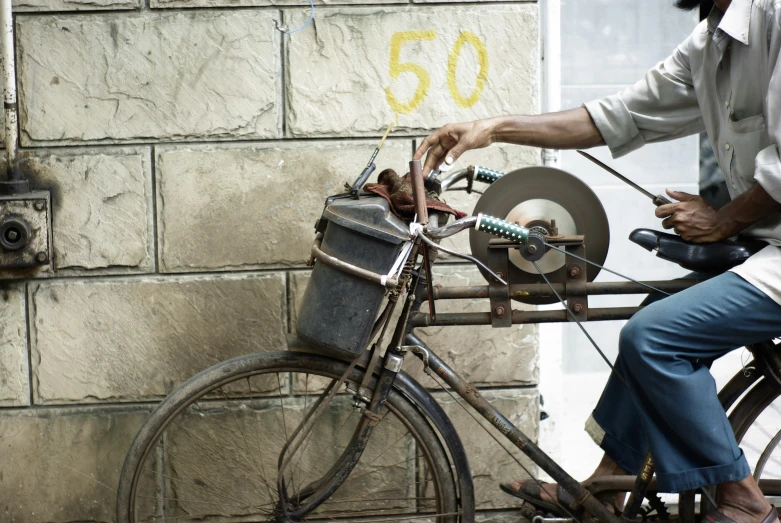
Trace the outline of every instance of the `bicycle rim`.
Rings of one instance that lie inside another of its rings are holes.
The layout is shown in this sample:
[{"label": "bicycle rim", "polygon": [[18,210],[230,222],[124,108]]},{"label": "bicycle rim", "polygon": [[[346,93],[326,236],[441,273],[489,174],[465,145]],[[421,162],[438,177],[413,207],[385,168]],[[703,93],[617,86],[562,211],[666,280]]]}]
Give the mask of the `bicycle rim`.
[{"label": "bicycle rim", "polygon": [[[118,496],[118,521],[123,522],[207,521],[224,522],[289,521],[288,515],[306,501],[306,488],[319,479],[328,477],[350,440],[362,414],[354,408],[353,393],[342,384],[338,393],[308,433],[302,435],[303,441],[283,472],[287,503],[280,504],[278,467],[279,453],[330,382],[339,379],[348,367],[342,362],[304,354],[281,352],[246,356],[216,365],[188,381],[161,403],[141,429],[130,450],[122,474]],[[339,489],[328,499],[300,521],[425,521],[450,522],[459,519],[455,483],[446,454],[434,430],[411,403],[394,390],[359,462]],[[363,373],[355,369],[346,380],[350,384],[359,383]]]},{"label": "bicycle rim", "polygon": [[[742,399],[729,416],[738,442],[745,455],[754,476],[766,492],[778,490],[777,486],[772,486],[770,480],[776,484],[781,478],[781,425],[781,387],[763,378]],[[781,496],[775,493],[767,497],[775,504],[781,500]]]}]

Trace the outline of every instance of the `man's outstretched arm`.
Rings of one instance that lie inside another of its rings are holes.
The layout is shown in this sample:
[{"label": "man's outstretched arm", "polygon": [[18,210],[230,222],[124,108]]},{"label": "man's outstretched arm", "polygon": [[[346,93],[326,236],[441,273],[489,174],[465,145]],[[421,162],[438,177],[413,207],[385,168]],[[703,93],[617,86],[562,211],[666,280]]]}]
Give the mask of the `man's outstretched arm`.
[{"label": "man's outstretched arm", "polygon": [[587,110],[583,107],[566,111],[533,116],[517,116],[499,117],[462,123],[446,125],[423,140],[414,155],[414,159],[419,160],[427,153],[423,171],[424,176],[444,163],[451,164],[467,151],[485,147],[495,142],[499,142],[556,149],[586,148],[605,144],[603,139]]},{"label": "man's outstretched arm", "polygon": [[674,139],[698,133],[705,130],[689,67],[689,52],[692,42],[691,36],[675,50],[672,55],[649,71],[643,79],[619,93],[587,103],[583,108],[537,116],[500,117],[465,123],[447,125],[425,139],[416,152],[414,158],[419,160],[427,153],[424,171],[425,175],[450,159],[452,163],[468,150],[485,147],[495,142],[501,142],[558,149],[583,148],[606,144],[615,158],[621,156],[650,143]]}]

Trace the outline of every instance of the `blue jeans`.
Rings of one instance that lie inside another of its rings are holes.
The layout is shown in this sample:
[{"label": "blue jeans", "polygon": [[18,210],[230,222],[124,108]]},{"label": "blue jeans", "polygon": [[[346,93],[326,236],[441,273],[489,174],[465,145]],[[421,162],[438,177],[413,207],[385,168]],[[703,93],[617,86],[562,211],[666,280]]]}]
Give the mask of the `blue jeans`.
[{"label": "blue jeans", "polygon": [[[708,369],[714,360],[736,348],[781,335],[781,306],[736,274],[727,272],[679,293],[652,303],[633,316],[621,332],[615,368],[586,427],[593,439],[615,462],[629,473],[636,475],[649,448],[654,461],[660,491],[676,492],[742,479],[749,475],[750,469],[735,439],[725,413],[718,400],[715,382]],[[615,376],[616,372],[623,376],[626,386]]]}]

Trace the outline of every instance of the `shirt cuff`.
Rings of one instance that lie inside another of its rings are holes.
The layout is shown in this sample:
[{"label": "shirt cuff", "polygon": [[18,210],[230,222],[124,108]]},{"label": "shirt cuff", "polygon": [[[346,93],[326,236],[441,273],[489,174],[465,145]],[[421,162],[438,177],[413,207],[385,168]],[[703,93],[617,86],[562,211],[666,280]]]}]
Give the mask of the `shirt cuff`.
[{"label": "shirt cuff", "polygon": [[775,201],[781,202],[781,162],[776,145],[772,145],[758,152],[755,161],[755,179]]},{"label": "shirt cuff", "polygon": [[583,105],[589,113],[596,126],[614,158],[623,156],[645,145],[643,138],[633,119],[629,110],[618,93],[601,99],[588,102]]}]

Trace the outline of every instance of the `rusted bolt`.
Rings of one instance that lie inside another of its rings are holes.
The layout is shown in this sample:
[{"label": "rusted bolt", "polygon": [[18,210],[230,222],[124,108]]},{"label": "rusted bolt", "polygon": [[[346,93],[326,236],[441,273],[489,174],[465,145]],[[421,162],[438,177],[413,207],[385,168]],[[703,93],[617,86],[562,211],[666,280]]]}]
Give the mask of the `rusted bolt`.
[{"label": "rusted bolt", "polygon": [[46,261],[48,257],[46,253],[44,252],[38,252],[36,256],[36,260],[41,263],[45,262]]},{"label": "rusted bolt", "polygon": [[574,313],[578,313],[582,312],[583,308],[581,304],[580,303],[576,303],[572,305],[571,309]]},{"label": "rusted bolt", "polygon": [[569,273],[570,277],[574,278],[578,278],[581,274],[581,270],[579,266],[575,265],[576,266],[572,266],[569,270]]},{"label": "rusted bolt", "polygon": [[34,204],[34,206],[35,210],[39,211],[43,211],[45,209],[45,205],[43,201],[36,201]]},{"label": "rusted bolt", "polygon": [[528,253],[530,254],[534,254],[537,252],[537,248],[536,245],[528,245],[527,250]]},{"label": "rusted bolt", "polygon": [[505,275],[503,271],[499,270],[500,271],[495,271],[496,275],[500,278],[504,280],[505,279]]},{"label": "rusted bolt", "polygon": [[506,312],[504,306],[499,305],[495,307],[494,312],[497,318],[503,318]]}]

